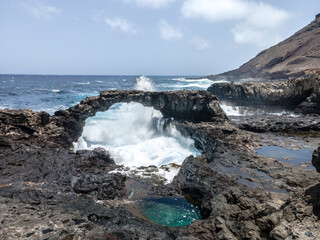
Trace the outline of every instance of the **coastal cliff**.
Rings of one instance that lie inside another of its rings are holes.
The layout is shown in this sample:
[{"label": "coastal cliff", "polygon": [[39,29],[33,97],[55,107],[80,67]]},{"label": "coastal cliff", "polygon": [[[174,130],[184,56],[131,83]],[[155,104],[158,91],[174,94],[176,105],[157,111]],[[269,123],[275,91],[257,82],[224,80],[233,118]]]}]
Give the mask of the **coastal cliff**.
[{"label": "coastal cliff", "polygon": [[208,89],[208,91],[217,96],[221,101],[225,101],[240,105],[246,105],[257,106],[261,105],[270,106],[279,106],[294,110],[305,114],[310,113],[320,114],[319,107],[319,95],[320,79],[317,77],[311,77],[309,78],[292,79],[287,81],[255,82],[234,83],[230,82],[216,83],[211,85]]},{"label": "coastal cliff", "polygon": [[261,52],[255,57],[237,69],[216,75],[207,76],[207,78],[215,80],[220,79],[234,80],[245,79],[259,79],[263,80],[268,79],[287,79],[291,77],[303,77],[313,75],[318,75],[320,72],[320,18],[318,13],[315,20],[305,27],[287,39],[272,47]]}]

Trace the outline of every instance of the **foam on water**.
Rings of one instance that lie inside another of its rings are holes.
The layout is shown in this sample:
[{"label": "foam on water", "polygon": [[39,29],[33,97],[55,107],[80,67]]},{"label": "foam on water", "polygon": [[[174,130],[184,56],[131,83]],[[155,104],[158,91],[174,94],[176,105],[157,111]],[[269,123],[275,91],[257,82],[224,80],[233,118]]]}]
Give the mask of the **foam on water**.
[{"label": "foam on water", "polygon": [[[95,117],[87,119],[82,135],[77,142],[74,143],[74,150],[87,149],[93,149],[99,147],[104,148],[111,153],[117,164],[126,166],[132,170],[136,170],[142,166],[149,166],[153,165],[160,168],[158,174],[167,180],[167,182],[171,182],[179,169],[169,164],[175,164],[180,165],[186,157],[193,155],[197,156],[201,153],[194,147],[194,141],[190,138],[184,137],[175,127],[170,125],[164,131],[164,120],[160,111],[155,110],[151,107],[145,107],[138,103],[119,103],[112,106],[108,111],[97,113]],[[136,88],[143,89],[146,91],[154,90],[152,82],[147,77],[141,77],[137,79]],[[163,165],[171,171],[164,170]]]},{"label": "foam on water", "polygon": [[261,107],[261,108],[249,106],[234,106],[226,104],[222,102],[223,103],[220,103],[221,108],[224,110],[227,116],[243,116],[262,115],[267,114],[280,116],[283,115],[288,115],[292,117],[296,117],[299,115],[295,115],[292,111],[287,110],[270,108],[266,107]]},{"label": "foam on water", "polygon": [[193,79],[191,78],[172,78],[172,83],[169,83],[161,84],[160,87],[174,90],[179,89],[191,89],[195,90],[198,89],[202,89],[204,90],[211,86],[211,85],[215,83],[226,82],[225,80],[221,80],[217,81],[210,80],[206,78]]},{"label": "foam on water", "polygon": [[[195,149],[193,140],[189,138],[184,137],[174,126],[170,126],[165,133],[163,130],[163,123],[162,114],[158,111],[150,107],[145,107],[138,103],[124,103],[115,105],[107,111],[99,113],[94,117],[88,119],[84,128],[82,135],[74,145],[74,150],[87,149],[93,149],[101,146],[111,153],[117,164],[126,166],[135,169],[142,166],[149,166],[153,165],[158,167],[172,163],[180,165],[187,156],[192,155],[199,155],[200,153]],[[171,181],[177,172],[173,170],[174,175],[164,171],[158,172],[169,181]]]},{"label": "foam on water", "polygon": [[239,107],[232,106],[224,104],[220,104],[221,108],[223,109],[227,116],[243,116],[246,114],[242,114],[239,109]]}]

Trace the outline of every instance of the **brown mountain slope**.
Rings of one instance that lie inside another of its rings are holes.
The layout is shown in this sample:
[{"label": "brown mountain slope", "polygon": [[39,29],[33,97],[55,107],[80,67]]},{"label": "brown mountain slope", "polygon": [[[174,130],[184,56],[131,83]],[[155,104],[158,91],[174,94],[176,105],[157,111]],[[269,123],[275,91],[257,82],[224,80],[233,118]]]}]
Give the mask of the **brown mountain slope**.
[{"label": "brown mountain slope", "polygon": [[320,14],[318,14],[315,20],[305,27],[287,39],[272,47],[261,52],[255,57],[237,69],[217,75],[208,76],[208,78],[215,79],[221,78],[234,79],[243,79],[247,78],[264,79],[285,79],[291,77],[299,77],[307,75],[320,74]]}]

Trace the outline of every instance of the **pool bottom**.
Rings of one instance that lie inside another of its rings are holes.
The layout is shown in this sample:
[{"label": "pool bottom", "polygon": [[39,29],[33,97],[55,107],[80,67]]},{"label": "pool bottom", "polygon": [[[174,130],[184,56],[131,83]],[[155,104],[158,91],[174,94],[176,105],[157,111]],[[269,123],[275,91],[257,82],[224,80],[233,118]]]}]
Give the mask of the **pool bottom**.
[{"label": "pool bottom", "polygon": [[140,205],[141,212],[146,218],[155,223],[161,225],[175,227],[179,227],[191,224],[194,221],[202,219],[199,209],[194,206],[190,203],[183,197],[158,197],[156,198],[152,198],[144,199],[139,202],[139,207]]}]

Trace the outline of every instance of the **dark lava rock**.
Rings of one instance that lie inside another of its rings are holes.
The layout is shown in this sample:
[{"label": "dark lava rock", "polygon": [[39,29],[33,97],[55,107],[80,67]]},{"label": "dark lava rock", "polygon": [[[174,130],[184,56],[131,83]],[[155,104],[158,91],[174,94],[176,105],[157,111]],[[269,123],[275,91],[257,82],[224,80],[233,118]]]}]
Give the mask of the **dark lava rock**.
[{"label": "dark lava rock", "polygon": [[[2,239],[105,239],[276,239],[303,239],[306,233],[316,235],[320,228],[316,217],[319,195],[310,185],[320,182],[320,176],[316,172],[297,167],[291,169],[277,160],[255,155],[252,150],[259,144],[253,134],[238,128],[226,117],[219,105],[216,97],[205,91],[183,91],[160,93],[155,93],[136,91],[104,91],[99,96],[88,98],[70,109],[57,111],[54,116],[29,110],[0,110],[0,235]],[[146,106],[152,106],[168,118],[175,117],[171,121],[183,135],[192,137],[203,154],[196,158],[190,157],[185,160],[172,184],[164,186],[162,181],[151,178],[144,180],[138,176],[128,177],[118,173],[110,173],[116,166],[109,153],[100,148],[89,151],[72,152],[71,143],[80,136],[86,119],[99,111],[106,111],[113,103],[136,101]],[[152,192],[165,196],[178,196],[182,194],[199,207],[205,219],[197,221],[188,226],[176,228],[162,226],[152,223],[142,216],[140,211],[131,207],[128,195],[135,188],[135,197]],[[133,179],[139,179],[141,189],[135,187]],[[309,192],[305,192],[301,187],[309,187]]]},{"label": "dark lava rock", "polygon": [[87,194],[96,191],[98,199],[113,199],[116,197],[122,197],[125,193],[124,187],[124,183],[126,179],[126,177],[120,174],[103,174],[99,175],[95,174],[86,173],[79,177],[75,177],[73,188],[76,193],[83,193]]},{"label": "dark lava rock", "polygon": [[320,115],[320,88],[318,88],[303,102],[297,107],[296,112],[302,113],[305,114],[315,114]]},{"label": "dark lava rock", "polygon": [[263,115],[255,116],[256,115],[248,116],[234,116],[230,118],[235,121],[234,122],[239,128],[244,130],[249,131],[260,133],[269,132],[280,132],[284,133],[303,132],[320,132],[320,119],[318,116],[314,116],[310,115],[306,117],[307,116],[302,116],[296,115],[298,116],[282,115],[281,116],[275,115],[267,115]]},{"label": "dark lava rock", "polygon": [[206,217],[210,214],[211,210],[210,206],[208,205],[213,197],[225,190],[227,188],[234,185],[235,181],[231,178],[218,172],[211,166],[205,163],[201,157],[195,158],[191,156],[185,159],[178,174],[175,178],[172,184],[178,186],[186,197],[196,204],[196,205],[201,206],[202,214]]},{"label": "dark lava rock", "polygon": [[161,112],[165,118],[173,118],[178,120],[201,121],[208,121],[223,122],[227,120],[227,118],[220,106],[216,97],[205,91],[185,91],[159,92],[144,92],[135,90],[125,91],[102,91],[99,96],[89,97],[84,100],[79,104],[66,110],[56,112],[55,116],[60,118],[60,120],[65,129],[66,137],[75,140],[79,137],[85,124],[85,120],[89,117],[93,116],[100,111],[106,111],[114,104],[120,102],[135,102],[140,103],[145,106],[152,107]]},{"label": "dark lava rock", "polygon": [[95,149],[91,151],[87,150],[78,150],[75,154],[81,158],[77,161],[77,168],[80,170],[88,170],[92,168],[103,169],[110,165],[114,165],[115,164],[114,159],[112,159],[109,152],[102,148],[95,148]]},{"label": "dark lava rock", "polygon": [[[222,101],[228,101],[240,105],[262,105],[267,106],[274,105],[286,107],[292,109],[296,108],[310,96],[315,90],[319,88],[319,78],[312,77],[312,78],[295,79],[289,80],[286,82],[281,81],[263,82],[249,82],[239,83],[225,82],[212,84],[208,89],[208,91],[217,96]],[[309,111],[308,113],[317,113]]]},{"label": "dark lava rock", "polygon": [[314,151],[312,161],[313,166],[315,167],[318,172],[320,172],[320,147],[318,147],[318,149]]}]

